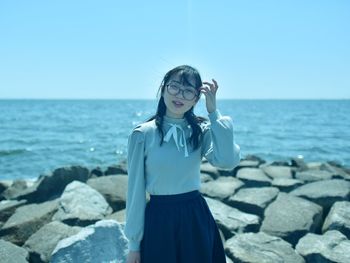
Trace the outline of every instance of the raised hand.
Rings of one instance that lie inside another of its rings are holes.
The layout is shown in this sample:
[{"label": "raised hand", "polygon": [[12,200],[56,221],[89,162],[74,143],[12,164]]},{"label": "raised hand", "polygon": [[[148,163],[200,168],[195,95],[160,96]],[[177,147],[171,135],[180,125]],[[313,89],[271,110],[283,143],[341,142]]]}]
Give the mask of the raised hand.
[{"label": "raised hand", "polygon": [[212,78],[213,83],[207,82],[203,82],[204,85],[199,89],[201,93],[203,93],[205,96],[206,102],[206,106],[208,113],[210,113],[216,110],[216,94],[218,87],[218,86],[217,82],[213,79]]}]

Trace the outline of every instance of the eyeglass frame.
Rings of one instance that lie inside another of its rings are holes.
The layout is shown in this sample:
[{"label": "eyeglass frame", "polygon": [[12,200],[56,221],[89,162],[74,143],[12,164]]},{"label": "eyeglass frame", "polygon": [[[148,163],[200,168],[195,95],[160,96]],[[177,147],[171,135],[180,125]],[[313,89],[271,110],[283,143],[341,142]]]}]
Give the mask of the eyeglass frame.
[{"label": "eyeglass frame", "polygon": [[181,91],[183,99],[187,100],[188,101],[192,101],[197,97],[198,97],[200,93],[199,93],[194,89],[196,88],[191,88],[194,90],[195,94],[195,96],[191,99],[190,100],[185,98],[184,94],[185,90],[186,89],[182,89],[179,87],[178,86],[179,90],[176,94],[174,94],[170,93],[168,89],[171,84],[175,85],[173,84],[175,83],[169,83],[165,85],[167,91],[170,95],[175,96],[177,96]]}]

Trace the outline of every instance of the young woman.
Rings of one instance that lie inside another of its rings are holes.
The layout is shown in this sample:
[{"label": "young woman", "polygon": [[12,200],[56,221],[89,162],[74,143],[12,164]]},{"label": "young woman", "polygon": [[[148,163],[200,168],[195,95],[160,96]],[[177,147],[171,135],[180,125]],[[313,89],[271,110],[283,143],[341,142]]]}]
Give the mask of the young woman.
[{"label": "young woman", "polygon": [[[159,89],[161,96],[158,103],[156,114],[133,129],[128,138],[128,188],[127,193],[125,234],[129,241],[128,263],[226,263],[224,249],[216,223],[206,202],[200,191],[200,166],[203,156],[213,165],[225,169],[233,169],[240,162],[240,147],[234,142],[233,121],[229,116],[222,116],[216,106],[217,82],[213,79],[213,83],[207,82],[202,82],[200,75],[196,69],[186,64],[175,68],[166,73]],[[195,115],[193,109],[203,92],[205,96],[209,120]],[[150,199],[147,203],[146,190],[150,195]]]}]

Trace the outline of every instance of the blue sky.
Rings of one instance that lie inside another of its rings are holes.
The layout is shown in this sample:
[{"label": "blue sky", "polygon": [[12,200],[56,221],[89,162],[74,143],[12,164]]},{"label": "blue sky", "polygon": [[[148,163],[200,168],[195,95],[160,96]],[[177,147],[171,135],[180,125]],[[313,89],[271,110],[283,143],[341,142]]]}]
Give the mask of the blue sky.
[{"label": "blue sky", "polygon": [[170,69],[181,64],[188,64],[197,68],[205,80],[217,79],[219,86],[217,98],[250,99],[338,99],[350,99],[350,0],[276,1],[209,1],[205,0],[151,1],[26,1],[0,1],[0,98],[103,98],[107,99],[136,98],[154,99],[163,76]]}]

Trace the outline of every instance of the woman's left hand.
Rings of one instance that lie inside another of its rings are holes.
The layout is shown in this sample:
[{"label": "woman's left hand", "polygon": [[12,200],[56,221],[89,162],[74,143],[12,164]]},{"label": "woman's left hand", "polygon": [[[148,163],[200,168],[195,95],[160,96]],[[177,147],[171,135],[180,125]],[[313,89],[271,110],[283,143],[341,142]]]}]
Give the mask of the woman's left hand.
[{"label": "woman's left hand", "polygon": [[209,82],[203,82],[203,84],[209,85],[207,86],[203,85],[199,90],[200,90],[200,92],[204,94],[206,99],[206,106],[208,113],[210,113],[216,110],[216,94],[218,87],[218,86],[217,82],[213,79],[212,80],[214,84],[213,84]]}]

